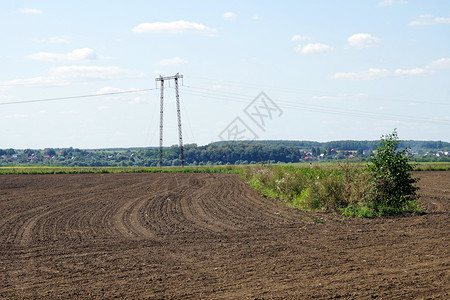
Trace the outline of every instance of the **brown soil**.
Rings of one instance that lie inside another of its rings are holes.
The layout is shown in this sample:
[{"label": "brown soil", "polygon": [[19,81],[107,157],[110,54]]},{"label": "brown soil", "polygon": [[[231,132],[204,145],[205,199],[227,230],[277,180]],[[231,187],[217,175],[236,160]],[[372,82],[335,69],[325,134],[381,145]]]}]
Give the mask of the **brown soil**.
[{"label": "brown soil", "polygon": [[339,215],[305,213],[286,207],[274,200],[263,198],[236,175],[214,174],[101,174],[61,175],[0,175],[0,298],[236,298],[317,298],[450,299],[450,245],[450,172],[422,172],[415,174],[421,178],[421,200],[426,211],[424,215],[366,219],[344,219]]}]

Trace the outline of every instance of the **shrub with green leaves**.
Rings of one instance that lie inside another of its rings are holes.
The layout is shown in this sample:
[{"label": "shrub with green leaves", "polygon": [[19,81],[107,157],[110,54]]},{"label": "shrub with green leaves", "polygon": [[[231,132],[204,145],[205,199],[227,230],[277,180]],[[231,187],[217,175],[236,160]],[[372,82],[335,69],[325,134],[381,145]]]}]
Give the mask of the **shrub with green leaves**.
[{"label": "shrub with green leaves", "polygon": [[418,187],[414,184],[419,180],[412,177],[413,165],[409,164],[408,148],[402,150],[398,148],[399,142],[396,131],[392,133],[382,137],[380,143],[376,148],[375,154],[371,155],[371,163],[366,167],[362,165],[348,163],[335,165],[331,167],[301,167],[277,165],[273,166],[249,167],[243,169],[243,175],[253,186],[267,196],[284,200],[288,206],[310,211],[337,211],[347,216],[374,217],[390,214],[411,213],[416,213],[421,211],[417,201],[418,197],[417,193]]},{"label": "shrub with green leaves", "polygon": [[418,198],[417,192],[418,188],[415,184],[418,180],[412,177],[411,171],[415,167],[409,163],[409,159],[407,154],[408,148],[402,150],[398,149],[399,142],[396,130],[391,134],[382,136],[380,143],[376,148],[370,159],[370,163],[368,167],[373,179],[374,189],[374,199],[371,199],[376,209],[404,209],[411,206]]}]

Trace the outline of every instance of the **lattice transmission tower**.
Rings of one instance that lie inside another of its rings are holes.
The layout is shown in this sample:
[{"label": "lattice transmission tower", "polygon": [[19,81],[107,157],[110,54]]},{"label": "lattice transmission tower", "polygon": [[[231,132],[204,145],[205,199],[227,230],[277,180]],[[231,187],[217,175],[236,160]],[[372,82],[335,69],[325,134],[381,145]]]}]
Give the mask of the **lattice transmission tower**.
[{"label": "lattice transmission tower", "polygon": [[178,79],[183,78],[183,75],[179,75],[179,73],[173,76],[163,77],[161,76],[155,79],[156,82],[160,81],[160,129],[159,152],[159,157],[158,166],[161,167],[162,165],[163,140],[163,122],[164,100],[164,82],[169,81],[173,79],[175,83],[176,102],[177,112],[178,125],[179,145],[179,157],[182,167],[184,167],[183,143],[182,138],[182,128],[181,121],[180,104],[178,86]]}]

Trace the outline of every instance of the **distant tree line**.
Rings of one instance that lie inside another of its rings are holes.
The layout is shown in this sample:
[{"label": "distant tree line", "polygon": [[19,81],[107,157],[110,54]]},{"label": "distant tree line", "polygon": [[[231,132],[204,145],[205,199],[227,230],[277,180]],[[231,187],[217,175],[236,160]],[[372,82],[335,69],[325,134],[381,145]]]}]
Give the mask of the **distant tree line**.
[{"label": "distant tree line", "polygon": [[[263,140],[261,141],[243,141],[239,143],[249,144],[276,145],[293,146],[305,150],[313,148],[311,147],[332,148],[339,150],[346,150],[355,151],[359,149],[370,150],[374,150],[380,142],[379,140],[344,140],[324,142],[306,141],[295,141],[273,140]],[[409,147],[415,150],[450,150],[450,143],[441,141],[427,141],[405,140],[399,140],[399,148],[403,149]],[[225,141],[211,143],[219,146],[230,144],[235,144],[237,142]]]},{"label": "distant tree line", "polygon": [[[185,165],[222,165],[231,164],[290,163],[351,159],[363,161],[367,160],[378,141],[335,141],[323,143],[307,141],[246,141],[242,142],[217,142],[202,146],[190,144],[184,146]],[[84,150],[70,147],[62,149],[48,148],[42,150],[28,149],[23,150],[7,149],[0,149],[0,166],[28,165],[73,166],[158,166],[158,148],[121,148]],[[447,151],[450,149],[450,143],[438,141],[399,141],[399,148],[411,147],[412,161],[450,161]],[[176,166],[180,165],[178,145],[170,146],[163,149],[163,166]],[[437,150],[441,150],[442,155],[436,155]]]}]

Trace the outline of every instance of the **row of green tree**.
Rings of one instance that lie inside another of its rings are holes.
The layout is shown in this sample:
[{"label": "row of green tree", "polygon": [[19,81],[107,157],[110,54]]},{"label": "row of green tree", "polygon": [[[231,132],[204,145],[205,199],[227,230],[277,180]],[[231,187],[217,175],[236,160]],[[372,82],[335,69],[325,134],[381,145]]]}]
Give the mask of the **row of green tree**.
[{"label": "row of green tree", "polygon": [[[186,165],[216,165],[239,164],[274,163],[293,163],[323,160],[334,160],[357,159],[363,161],[368,159],[371,152],[370,147],[377,144],[376,142],[359,141],[345,141],[321,143],[315,142],[275,141],[267,141],[255,142],[223,142],[200,146],[189,144],[184,146],[184,160]],[[62,149],[47,148],[43,150],[35,150],[31,149],[19,150],[10,149],[0,150],[0,166],[19,165],[51,165],[74,166],[157,166],[159,161],[158,148],[133,148],[117,149],[83,150],[71,147]],[[181,164],[179,157],[179,146],[164,147],[162,165],[167,166],[176,166]],[[443,147],[438,149],[446,150],[450,149],[450,144],[443,142],[414,142],[410,143],[416,147]],[[435,155],[421,156],[416,155],[411,159],[418,161],[450,161],[450,156],[435,157]],[[410,145],[407,141],[399,141],[399,147],[403,149]]]},{"label": "row of green tree", "polygon": [[[374,150],[381,140],[344,140],[324,142],[306,141],[296,141],[274,140],[263,140],[261,141],[242,141],[242,143],[247,144],[277,145],[291,146],[306,150],[314,147],[318,147],[326,149],[346,150],[351,151],[356,151],[359,149],[370,150]],[[399,148],[404,149],[409,147],[412,149],[417,151],[422,150],[446,150],[450,149],[450,143],[442,141],[429,141],[407,140],[399,140]],[[236,144],[236,142],[228,141],[214,142],[212,145],[222,146],[229,144]]]}]

